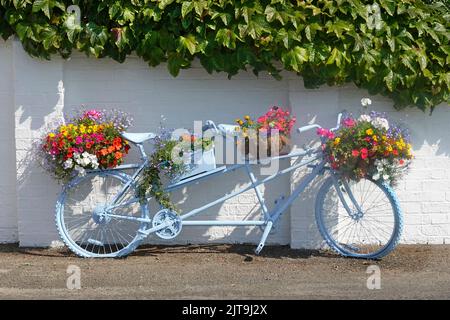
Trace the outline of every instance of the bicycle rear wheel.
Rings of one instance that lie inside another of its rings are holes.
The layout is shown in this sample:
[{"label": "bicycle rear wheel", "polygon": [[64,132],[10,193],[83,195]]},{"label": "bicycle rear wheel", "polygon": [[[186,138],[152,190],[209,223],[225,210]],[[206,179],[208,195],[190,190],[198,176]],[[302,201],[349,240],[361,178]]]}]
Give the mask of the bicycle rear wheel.
[{"label": "bicycle rear wheel", "polygon": [[317,224],[321,234],[331,248],[341,255],[360,258],[374,259],[383,257],[393,250],[400,240],[402,225],[402,215],[398,200],[390,185],[368,179],[362,179],[358,182],[341,180],[336,177],[329,177],[320,188],[316,201],[315,211]]},{"label": "bicycle rear wheel", "polygon": [[[137,202],[114,209],[110,214],[116,214],[116,218],[104,213],[111,200],[131,179],[128,175],[118,172],[106,171],[104,172],[89,173],[85,176],[75,178],[65,186],[56,204],[56,225],[62,239],[69,248],[76,254],[83,257],[115,257],[124,256],[132,252],[140,243],[142,239],[138,231],[147,227],[148,223],[136,220],[136,218],[147,218],[147,207]],[[135,188],[133,183],[125,193],[120,203],[124,203],[135,196]]]}]

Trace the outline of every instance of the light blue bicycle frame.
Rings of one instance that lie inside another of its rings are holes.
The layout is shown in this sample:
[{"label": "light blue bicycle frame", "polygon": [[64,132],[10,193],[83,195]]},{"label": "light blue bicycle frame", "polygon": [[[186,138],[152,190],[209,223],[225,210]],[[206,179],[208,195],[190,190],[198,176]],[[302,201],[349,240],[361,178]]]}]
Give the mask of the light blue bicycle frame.
[{"label": "light blue bicycle frame", "polygon": [[[261,251],[272,228],[280,217],[291,204],[306,188],[314,179],[317,175],[321,174],[325,168],[325,162],[322,158],[321,150],[309,148],[310,149],[270,158],[270,161],[295,158],[293,157],[299,157],[292,165],[260,180],[258,180],[252,170],[253,164],[248,162],[223,167],[181,180],[168,186],[166,190],[170,192],[216,175],[221,175],[238,170],[245,170],[251,182],[249,186],[225,195],[200,207],[180,215],[182,226],[257,226],[264,227],[264,231],[260,241],[255,251],[257,254]],[[255,191],[264,219],[258,220],[243,220],[239,221],[223,220],[188,220],[192,217],[195,216],[211,207],[237,196],[252,189]],[[280,204],[271,212],[267,208],[265,200],[259,188],[259,186],[299,168],[309,165],[313,168],[311,172],[303,177],[298,186],[291,192],[290,196]],[[120,207],[124,207],[139,201],[137,197],[120,204],[121,199],[132,183],[134,183],[142,171],[148,165],[149,161],[142,144],[136,144],[139,149],[143,163],[137,164],[122,165],[110,170],[124,170],[135,169],[130,181],[128,181],[120,192],[112,199],[111,204],[106,210],[108,216],[120,219],[125,219],[137,221],[144,223],[150,223],[151,221],[147,207],[145,217],[141,218],[119,215],[109,213],[114,209]],[[165,222],[157,226],[140,231],[143,238],[154,232],[156,232],[169,226],[169,222]],[[299,161],[303,157],[309,155],[311,159]],[[317,163],[312,165],[313,161]]]}]

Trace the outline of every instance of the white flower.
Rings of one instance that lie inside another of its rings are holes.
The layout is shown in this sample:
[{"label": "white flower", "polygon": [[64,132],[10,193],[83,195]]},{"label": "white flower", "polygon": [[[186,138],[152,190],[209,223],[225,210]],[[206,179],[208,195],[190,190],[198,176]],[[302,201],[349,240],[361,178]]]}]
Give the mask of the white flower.
[{"label": "white flower", "polygon": [[64,169],[69,169],[73,167],[73,160],[69,158],[69,159],[66,160],[63,165]]},{"label": "white flower", "polygon": [[387,119],[379,117],[372,119],[371,122],[373,126],[379,129],[383,129],[388,130],[389,128],[389,123]]},{"label": "white flower", "polygon": [[390,177],[388,176],[390,175],[384,174],[383,176],[383,180],[388,181]]},{"label": "white flower", "polygon": [[370,122],[371,120],[371,119],[370,115],[362,114],[364,115],[362,115],[357,119],[360,121]]},{"label": "white flower", "polygon": [[366,107],[372,104],[372,103],[371,99],[367,98],[362,98],[361,101],[361,105],[364,107]]},{"label": "white flower", "polygon": [[86,170],[82,167],[77,165],[75,167],[76,172],[77,170],[80,176],[84,176],[86,174]]},{"label": "white flower", "polygon": [[381,174],[377,173],[372,176],[373,180],[377,181],[378,180],[380,179],[380,175]]}]

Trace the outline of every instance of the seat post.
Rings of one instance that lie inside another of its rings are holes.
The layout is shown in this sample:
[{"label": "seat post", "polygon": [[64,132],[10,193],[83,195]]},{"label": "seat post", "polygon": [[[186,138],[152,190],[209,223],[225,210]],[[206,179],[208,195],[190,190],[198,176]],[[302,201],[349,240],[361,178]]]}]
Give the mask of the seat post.
[{"label": "seat post", "polygon": [[148,158],[142,143],[137,143],[136,145],[138,146],[141,156],[141,159],[144,161],[148,159],[146,158]]}]

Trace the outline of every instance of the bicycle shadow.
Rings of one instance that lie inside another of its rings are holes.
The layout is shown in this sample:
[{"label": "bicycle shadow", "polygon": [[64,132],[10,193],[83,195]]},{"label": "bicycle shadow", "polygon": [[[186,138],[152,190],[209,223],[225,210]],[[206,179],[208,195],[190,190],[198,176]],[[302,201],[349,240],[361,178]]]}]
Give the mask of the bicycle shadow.
[{"label": "bicycle shadow", "polygon": [[315,257],[340,258],[340,257],[332,252],[314,249],[293,249],[286,245],[281,246],[277,245],[271,246],[266,246],[259,255],[254,254],[255,244],[215,244],[197,245],[189,244],[187,245],[172,245],[168,246],[164,245],[145,245],[141,246],[132,253],[129,257],[138,257],[155,256],[171,254],[175,255],[180,254],[205,254],[209,255],[214,254],[220,255],[222,254],[237,255],[242,256],[245,262],[250,262],[256,259],[307,259]]}]

